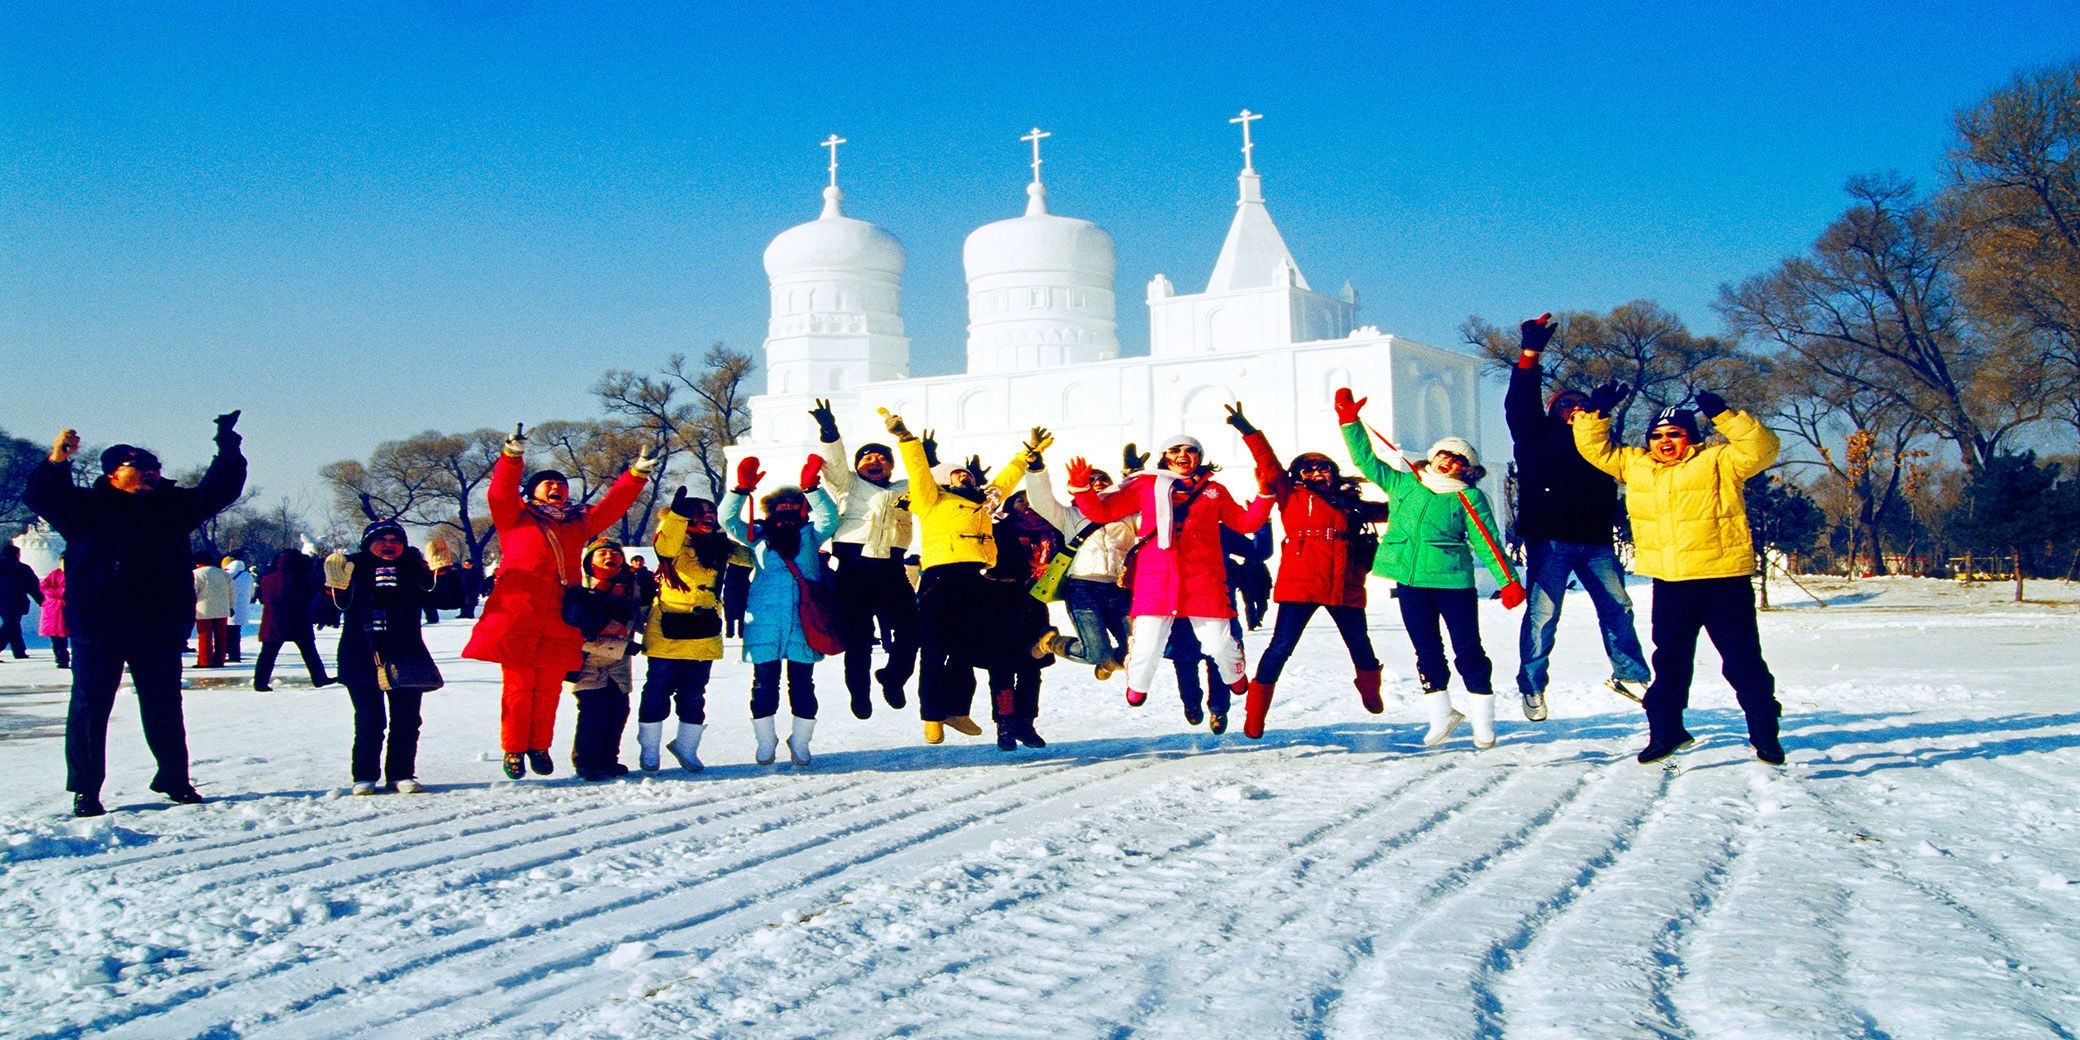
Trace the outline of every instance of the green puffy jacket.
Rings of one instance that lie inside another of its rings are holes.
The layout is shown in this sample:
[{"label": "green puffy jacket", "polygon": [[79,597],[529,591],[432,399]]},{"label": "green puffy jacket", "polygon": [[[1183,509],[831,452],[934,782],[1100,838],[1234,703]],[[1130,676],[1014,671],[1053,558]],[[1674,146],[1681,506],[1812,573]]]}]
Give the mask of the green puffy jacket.
[{"label": "green puffy jacket", "polygon": [[1438,493],[1427,488],[1416,475],[1387,466],[1374,452],[1362,423],[1343,424],[1341,431],[1355,467],[1388,494],[1390,508],[1388,524],[1373,563],[1373,573],[1405,585],[1427,588],[1473,588],[1476,553],[1501,586],[1516,580],[1508,564],[1469,519],[1469,505],[1490,534],[1501,537],[1484,494],[1473,487],[1461,493]]}]

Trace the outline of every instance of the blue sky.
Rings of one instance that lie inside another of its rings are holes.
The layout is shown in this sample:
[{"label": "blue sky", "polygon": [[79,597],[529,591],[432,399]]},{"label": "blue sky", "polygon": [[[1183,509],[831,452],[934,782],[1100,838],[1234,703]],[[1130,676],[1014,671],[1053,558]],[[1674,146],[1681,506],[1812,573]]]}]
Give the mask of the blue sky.
[{"label": "blue sky", "polygon": [[1497,320],[1653,298],[1711,332],[1715,290],[1805,248],[1842,206],[1848,176],[1892,168],[1932,185],[1952,114],[2027,68],[2073,57],[2080,21],[2069,3],[1363,4],[1182,3],[693,5],[660,3],[7,3],[0,58],[0,358],[10,388],[0,426],[39,441],[70,424],[91,443],[150,443],[178,471],[207,458],[210,415],[240,406],[262,496],[321,500],[315,469],[405,433],[593,416],[589,386],[607,368],[649,369],[718,340],[754,351],[766,332],[762,249],[775,234],[818,213],[826,135],[838,133],[847,213],[887,228],[909,251],[903,304],[917,375],[955,371],[966,334],[961,240],[978,225],[1022,212],[1029,127],[1043,127],[1051,209],[1101,223],[1118,241],[1121,339],[1127,353],[1146,353],[1145,283],[1160,271],[1187,293],[1203,289],[1233,207],[1240,139],[1227,119],[1250,107],[1267,201],[1306,277],[1321,292],[1355,285],[1367,324],[1443,346],[1470,313]]}]

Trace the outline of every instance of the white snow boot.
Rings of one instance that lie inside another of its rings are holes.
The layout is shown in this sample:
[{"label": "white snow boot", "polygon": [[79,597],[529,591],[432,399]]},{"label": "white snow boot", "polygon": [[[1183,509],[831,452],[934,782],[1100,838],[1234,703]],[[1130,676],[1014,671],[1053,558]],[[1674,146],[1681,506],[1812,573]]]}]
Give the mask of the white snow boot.
[{"label": "white snow boot", "polygon": [[680,721],[675,738],[666,748],[686,771],[698,773],[704,768],[697,756],[697,752],[705,727],[701,724],[696,724]]},{"label": "white snow boot", "polygon": [[792,721],[792,731],[787,741],[792,764],[798,767],[811,765],[810,743],[816,724],[815,720],[796,717]]},{"label": "white snow boot", "polygon": [[776,724],[773,716],[752,719],[752,723],[756,741],[755,762],[760,765],[770,765],[775,761],[777,750]]},{"label": "white snow boot", "polygon": [[1424,691],[1423,698],[1428,712],[1430,724],[1422,742],[1426,746],[1435,746],[1443,743],[1465,718],[1452,707],[1448,691],[1444,690]]},{"label": "white snow boot", "polygon": [[1469,708],[1468,715],[1472,728],[1474,742],[1477,748],[1484,749],[1490,748],[1496,743],[1494,696],[1489,693],[1469,693],[1468,698]]},{"label": "white snow boot", "polygon": [[639,723],[638,729],[639,751],[639,766],[642,771],[655,772],[661,767],[660,748],[664,723],[660,721],[652,723]]}]

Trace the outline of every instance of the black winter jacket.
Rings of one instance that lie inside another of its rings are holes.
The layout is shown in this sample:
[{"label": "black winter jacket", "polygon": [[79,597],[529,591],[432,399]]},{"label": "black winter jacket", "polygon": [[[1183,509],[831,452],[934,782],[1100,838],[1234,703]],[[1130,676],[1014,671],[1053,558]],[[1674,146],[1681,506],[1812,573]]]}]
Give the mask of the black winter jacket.
[{"label": "black winter jacket", "polygon": [[1584,460],[1575,446],[1569,424],[1548,415],[1541,399],[1542,368],[1512,368],[1505,400],[1505,417],[1512,435],[1519,482],[1517,532],[1525,540],[1558,541],[1594,545],[1610,545],[1617,511],[1616,481]]},{"label": "black winter jacket", "polygon": [[329,591],[341,614],[340,630],[335,675],[350,688],[374,688],[378,685],[375,667],[376,653],[403,658],[424,658],[430,656],[420,632],[424,606],[453,610],[461,605],[461,590],[452,567],[433,572],[416,548],[408,547],[398,561],[385,561],[366,550],[348,556],[353,569],[347,589]]},{"label": "black winter jacket", "polygon": [[64,558],[67,574],[65,620],[73,634],[148,630],[163,624],[185,626],[193,622],[195,600],[189,535],[196,527],[236,501],[244,489],[247,462],[235,446],[220,449],[201,481],[191,489],[163,481],[155,489],[135,494],[117,490],[104,475],[89,489],[73,485],[70,463],[43,462],[30,472],[22,496],[24,504],[45,519],[66,541]]}]

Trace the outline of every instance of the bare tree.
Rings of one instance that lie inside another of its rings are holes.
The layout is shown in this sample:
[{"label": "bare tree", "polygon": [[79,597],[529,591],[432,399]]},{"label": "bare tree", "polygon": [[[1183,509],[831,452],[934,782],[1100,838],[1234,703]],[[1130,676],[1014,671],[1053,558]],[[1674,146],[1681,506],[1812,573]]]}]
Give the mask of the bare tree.
[{"label": "bare tree", "polygon": [[1811,351],[1790,359],[1774,371],[1780,387],[1776,424],[1807,444],[1818,458],[1805,464],[1820,466],[1848,498],[1855,533],[1849,556],[1853,565],[1859,545],[1868,549],[1874,574],[1887,574],[1881,535],[1881,519],[1894,510],[1912,508],[1905,495],[1925,478],[1928,452],[1920,446],[1931,430],[1921,415],[1899,404],[1892,395],[1873,390],[1860,370],[1877,363],[1873,358],[1838,343],[1816,344]]},{"label": "bare tree", "polygon": [[1911,182],[1889,175],[1851,179],[1846,190],[1857,202],[1825,231],[1807,255],[1784,259],[1774,271],[1721,289],[1718,308],[1737,331],[1758,337],[1918,417],[1939,436],[1955,445],[1967,466],[1977,473],[2011,433],[2044,415],[2042,360],[1973,333],[1958,313],[1952,291],[1961,236],[1915,196]]},{"label": "bare tree", "polygon": [[659,457],[682,451],[691,458],[708,485],[708,497],[719,499],[726,480],[724,449],[750,430],[747,379],[756,369],[755,359],[715,342],[695,367],[684,354],[672,354],[661,374],[654,376],[622,370],[608,371],[593,387],[605,411],[650,434]]},{"label": "bare tree", "polygon": [[654,513],[672,452],[658,444],[655,431],[643,426],[610,421],[558,422],[544,423],[529,433],[529,444],[548,448],[552,464],[571,478],[573,501],[588,501],[620,478],[635,459],[647,450],[661,461],[644,495],[619,521],[614,536],[624,544],[647,544]]},{"label": "bare tree", "polygon": [[1960,299],[1989,332],[2016,348],[2042,353],[2052,366],[2052,389],[2059,418],[2080,436],[2080,59],[2023,75],[1956,117],[1957,139],[1947,154],[1948,189],[1944,195],[1945,213],[1964,237],[1958,265]]},{"label": "bare tree", "polygon": [[416,436],[379,444],[366,465],[352,459],[327,464],[319,472],[334,488],[336,513],[343,517],[360,516],[360,496],[367,495],[380,515],[399,517],[408,523],[445,530],[461,538],[471,561],[481,570],[485,551],[495,537],[481,496],[492,467],[502,451],[506,432],[487,428],[449,435],[431,429]]}]

